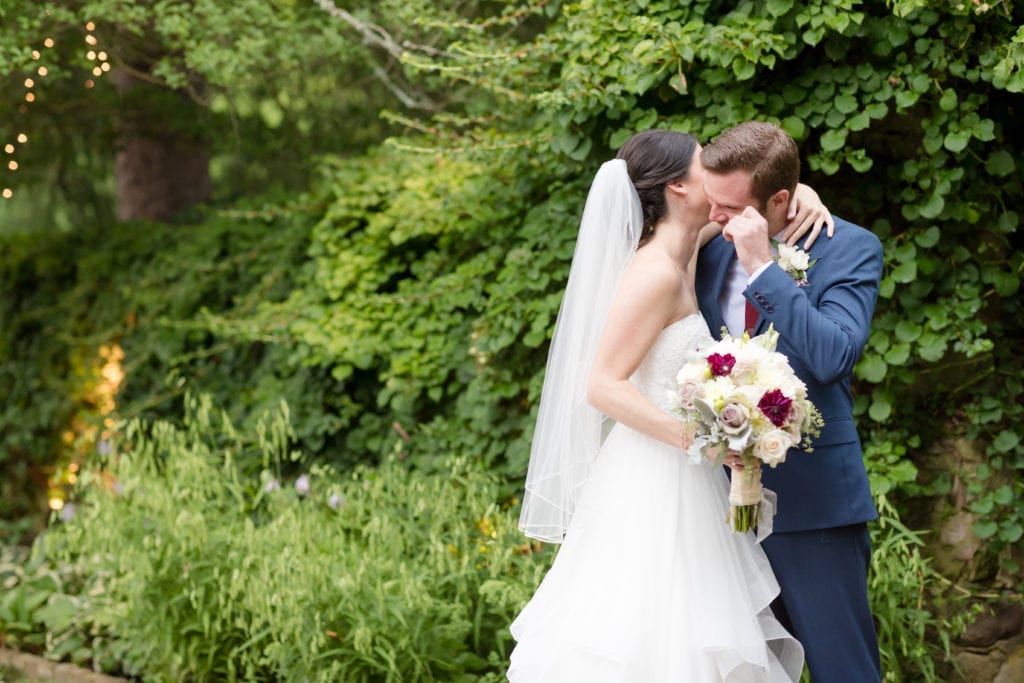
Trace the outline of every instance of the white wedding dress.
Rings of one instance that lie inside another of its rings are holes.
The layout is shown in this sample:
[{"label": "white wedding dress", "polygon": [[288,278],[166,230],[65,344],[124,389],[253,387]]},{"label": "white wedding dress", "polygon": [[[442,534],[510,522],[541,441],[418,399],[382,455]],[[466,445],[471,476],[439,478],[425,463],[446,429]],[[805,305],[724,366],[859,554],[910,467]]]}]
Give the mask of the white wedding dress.
[{"label": "white wedding dress", "polygon": [[[684,453],[616,423],[603,444],[555,562],[535,594],[510,627],[516,641],[507,676],[514,683],[554,682],[559,683],[730,683],[798,681],[803,664],[803,648],[775,619],[768,606],[780,590],[761,547],[754,545],[752,534],[734,534],[727,523],[728,483],[723,468],[709,464],[690,465]],[[631,381],[661,408],[669,409],[669,395],[678,369],[712,341],[705,320],[696,313],[665,328]]]}]

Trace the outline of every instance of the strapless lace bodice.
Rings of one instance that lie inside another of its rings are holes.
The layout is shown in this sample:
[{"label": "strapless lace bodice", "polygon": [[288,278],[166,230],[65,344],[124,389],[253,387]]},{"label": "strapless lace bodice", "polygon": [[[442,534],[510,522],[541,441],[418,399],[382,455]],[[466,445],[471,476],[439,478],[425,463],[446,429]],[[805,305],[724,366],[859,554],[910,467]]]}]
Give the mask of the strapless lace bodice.
[{"label": "strapless lace bodice", "polygon": [[679,370],[685,363],[698,357],[701,350],[707,348],[713,341],[704,318],[698,314],[693,314],[674,323],[662,330],[648,354],[631,379],[641,392],[662,409],[672,410],[672,403],[670,396],[675,390],[675,378]]}]

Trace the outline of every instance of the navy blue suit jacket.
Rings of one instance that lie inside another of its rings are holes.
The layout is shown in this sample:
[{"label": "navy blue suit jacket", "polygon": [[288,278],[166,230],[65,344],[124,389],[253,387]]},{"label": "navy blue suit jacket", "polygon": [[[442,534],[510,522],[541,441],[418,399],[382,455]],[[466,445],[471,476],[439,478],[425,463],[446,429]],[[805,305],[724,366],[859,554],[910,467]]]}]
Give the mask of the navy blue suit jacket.
[{"label": "navy blue suit jacket", "polygon": [[[865,522],[877,517],[862,457],[861,443],[852,417],[853,399],[850,387],[851,373],[867,341],[883,265],[882,246],[874,234],[837,217],[834,238],[820,237],[808,252],[815,262],[806,273],[809,284],[801,287],[775,263],[767,267],[743,294],[760,313],[757,333],[765,331],[770,322],[779,334],[778,350],[787,356],[797,375],[806,383],[809,397],[826,421],[819,438],[812,443],[813,453],[791,448],[784,464],[763,470],[763,483],[778,494],[778,507],[774,521],[774,532],[801,531]],[[697,273],[698,304],[713,334],[719,338],[724,322],[719,300],[735,251],[733,245],[718,236],[700,250]]]}]

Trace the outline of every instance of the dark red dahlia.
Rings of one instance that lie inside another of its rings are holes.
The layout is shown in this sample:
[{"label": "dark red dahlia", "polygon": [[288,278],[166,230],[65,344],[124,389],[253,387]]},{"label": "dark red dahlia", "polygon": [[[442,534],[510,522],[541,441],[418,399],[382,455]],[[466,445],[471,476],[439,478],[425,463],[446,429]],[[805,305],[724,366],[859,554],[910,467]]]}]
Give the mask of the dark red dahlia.
[{"label": "dark red dahlia", "polygon": [[712,353],[707,358],[708,363],[710,364],[712,375],[716,377],[729,375],[736,362],[735,356],[728,354],[724,354]]},{"label": "dark red dahlia", "polygon": [[758,407],[767,418],[777,427],[782,428],[785,424],[791,411],[792,404],[792,400],[784,395],[780,389],[772,389],[764,394],[758,403]]}]

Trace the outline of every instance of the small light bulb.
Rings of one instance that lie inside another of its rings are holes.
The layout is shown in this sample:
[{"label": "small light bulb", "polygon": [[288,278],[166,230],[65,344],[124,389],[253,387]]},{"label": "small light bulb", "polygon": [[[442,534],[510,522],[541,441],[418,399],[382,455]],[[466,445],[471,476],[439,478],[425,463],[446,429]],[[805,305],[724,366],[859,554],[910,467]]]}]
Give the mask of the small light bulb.
[{"label": "small light bulb", "polygon": [[32,53],[32,57],[37,60],[40,59],[41,53],[37,50],[33,50]]},{"label": "small light bulb", "polygon": [[26,101],[31,103],[35,100],[35,96],[33,93],[30,93],[26,94],[25,99]]},{"label": "small light bulb", "polygon": [[4,149],[6,153],[11,154],[15,151],[15,148],[13,144],[7,144]]},{"label": "small light bulb", "polygon": [[101,68],[99,67],[93,67],[95,68],[91,71],[96,77],[101,76],[103,72]]},{"label": "small light bulb", "polygon": [[86,35],[85,40],[86,43],[92,46],[94,46],[97,44],[97,40],[94,36],[90,35]]},{"label": "small light bulb", "polygon": [[100,66],[100,67],[104,73],[110,70],[110,64],[107,62],[103,62]]},{"label": "small light bulb", "polygon": [[17,162],[13,160],[10,160],[8,164],[9,169],[13,171],[13,170],[17,170],[18,166]]},{"label": "small light bulb", "polygon": [[23,133],[19,133],[17,137],[17,142],[23,144],[27,142],[28,140],[27,136]]},{"label": "small light bulb", "polygon": [[108,59],[107,53],[105,51],[101,51],[97,53],[98,60],[105,61]]},{"label": "small light bulb", "polygon": [[52,48],[55,44],[52,38],[48,38],[44,40],[44,46],[48,48]]},{"label": "small light bulb", "polygon": [[41,66],[38,68],[38,72],[39,76],[46,76],[48,72],[47,68],[45,66]]},{"label": "small light bulb", "polygon": [[96,59],[96,55],[97,56],[95,51],[91,50],[87,52],[87,59],[92,60]]},{"label": "small light bulb", "polygon": [[86,88],[90,88],[94,87],[95,83],[92,79],[87,79],[84,84]]},{"label": "small light bulb", "polygon": [[31,78],[27,78],[24,82],[24,84],[26,88],[31,88],[35,86],[34,82]]},{"label": "small light bulb", "polygon": [[95,30],[95,25],[94,23],[90,21],[85,26],[86,30],[91,31]]},{"label": "small light bulb", "polygon": [[2,195],[5,199],[9,199],[12,198],[13,194],[12,190],[8,188],[5,188],[2,193]]}]

